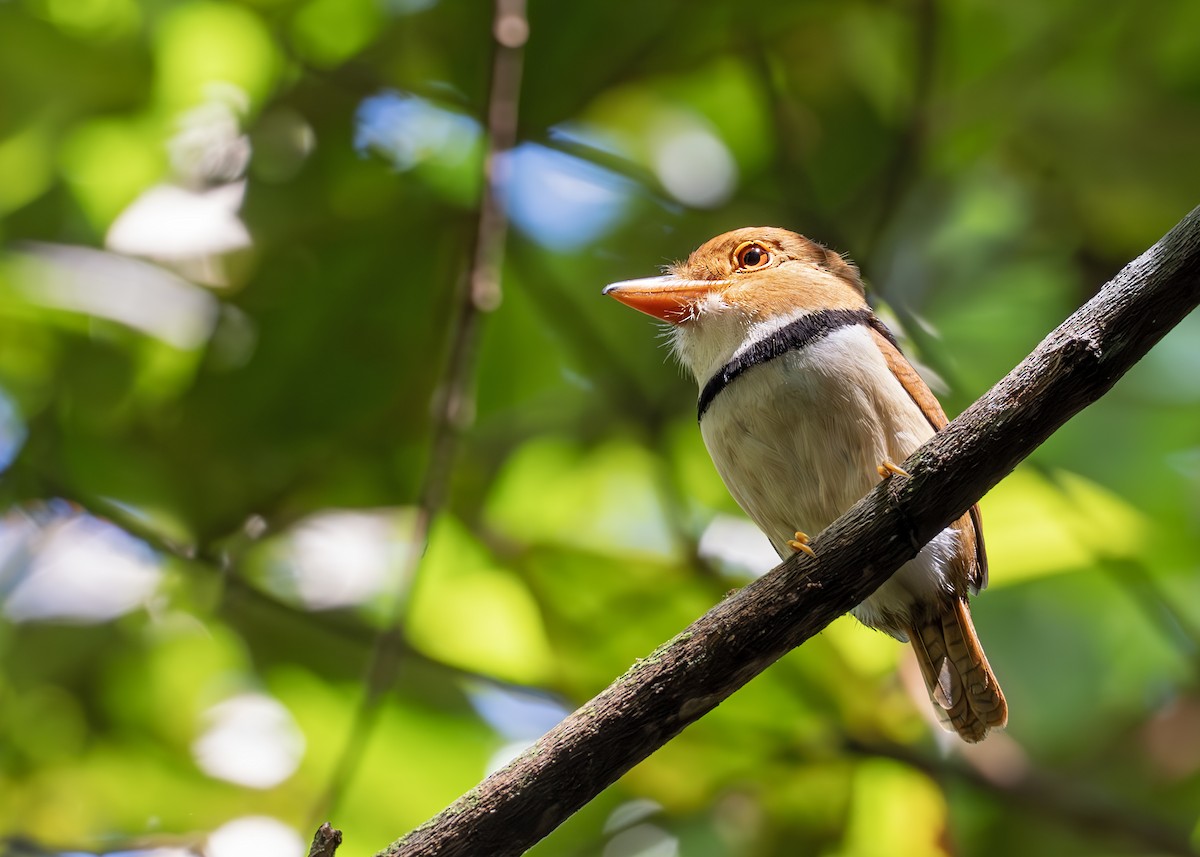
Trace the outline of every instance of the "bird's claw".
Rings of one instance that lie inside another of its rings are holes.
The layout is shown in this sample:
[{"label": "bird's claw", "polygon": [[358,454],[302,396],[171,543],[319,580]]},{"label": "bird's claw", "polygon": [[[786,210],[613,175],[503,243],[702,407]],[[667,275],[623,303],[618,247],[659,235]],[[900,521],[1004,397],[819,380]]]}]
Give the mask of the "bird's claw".
[{"label": "bird's claw", "polygon": [[787,541],[787,545],[795,551],[805,553],[811,557],[815,557],[815,553],[809,545],[810,539],[808,535],[800,531],[795,531],[795,538]]}]

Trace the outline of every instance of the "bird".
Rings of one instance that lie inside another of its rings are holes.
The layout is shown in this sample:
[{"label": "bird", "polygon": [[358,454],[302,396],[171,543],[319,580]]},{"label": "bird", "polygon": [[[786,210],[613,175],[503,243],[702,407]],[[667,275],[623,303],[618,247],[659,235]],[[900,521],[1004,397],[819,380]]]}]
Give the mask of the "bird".
[{"label": "bird", "polygon": [[[671,349],[698,384],[697,416],[703,441],[728,491],[785,560],[797,551],[813,554],[808,533],[819,532],[868,493],[879,480],[908,475],[899,464],[948,422],[940,403],[871,308],[857,267],[842,255],[795,232],[773,227],[748,227],[726,232],[704,243],[684,261],[665,267],[663,275],[612,283],[602,293],[667,324]],[[968,599],[986,586],[989,571],[977,504],[933,539],[851,612],[860,622],[912,645],[935,712],[943,726],[973,744],[1007,723],[1007,703],[974,628]]]}]

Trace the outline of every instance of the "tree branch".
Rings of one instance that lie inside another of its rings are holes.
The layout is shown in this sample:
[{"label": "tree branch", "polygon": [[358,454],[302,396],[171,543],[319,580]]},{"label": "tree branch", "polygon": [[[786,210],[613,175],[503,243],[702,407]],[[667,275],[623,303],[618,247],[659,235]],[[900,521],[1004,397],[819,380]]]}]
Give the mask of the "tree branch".
[{"label": "tree branch", "polygon": [[896,476],[884,482],[812,541],[816,559],[799,554],[726,599],[563,721],[505,769],[493,774],[437,816],[384,850],[388,857],[521,854],[635,765],[781,657],[863,600],[935,535],[972,505],[1072,416],[1101,396],[1200,301],[1200,211],[1198,207],[1152,248],[1130,264],[1056,330],[996,386],[904,462],[910,478]]}]

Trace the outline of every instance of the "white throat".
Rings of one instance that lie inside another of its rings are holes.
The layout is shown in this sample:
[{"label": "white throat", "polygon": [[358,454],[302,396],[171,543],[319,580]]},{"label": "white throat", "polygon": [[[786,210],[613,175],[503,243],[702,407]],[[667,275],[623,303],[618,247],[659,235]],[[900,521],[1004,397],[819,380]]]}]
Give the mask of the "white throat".
[{"label": "white throat", "polygon": [[676,325],[671,332],[673,351],[681,363],[691,372],[700,388],[734,357],[788,324],[809,313],[806,309],[758,320],[713,298],[709,299],[716,305],[701,307],[695,319]]}]

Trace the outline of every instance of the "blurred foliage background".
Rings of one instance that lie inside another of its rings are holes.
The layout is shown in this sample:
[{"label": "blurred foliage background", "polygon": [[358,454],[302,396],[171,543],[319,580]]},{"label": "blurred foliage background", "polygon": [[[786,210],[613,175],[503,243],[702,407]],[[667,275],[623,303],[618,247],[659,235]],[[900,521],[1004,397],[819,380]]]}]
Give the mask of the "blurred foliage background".
[{"label": "blurred foliage background", "polygon": [[[953,415],[980,394],[1110,276],[1200,201],[1200,6],[1190,0],[1108,4],[850,0],[779,4],[531,2],[517,145],[499,162],[510,224],[500,306],[482,319],[465,425],[449,485],[418,565],[437,396],[477,228],[492,47],[489,4],[406,0],[2,0],[0,7],[0,639],[0,853],[296,854],[325,817],[346,831],[345,853],[370,853],[425,820],[773,559],[717,480],[694,425],[695,389],[669,361],[652,322],[598,295],[605,282],[649,274],[721,230],[760,223],[793,227],[852,256],[911,352],[944,380],[943,401]],[[842,618],[623,779],[534,850],[540,856],[1192,854],[1200,843],[1200,322],[1189,318],[1102,401],[1069,424],[983,502],[993,580],[975,617],[1013,711],[1008,731],[968,749],[933,728],[907,648]],[[373,647],[398,617],[372,688],[363,693]]]}]

